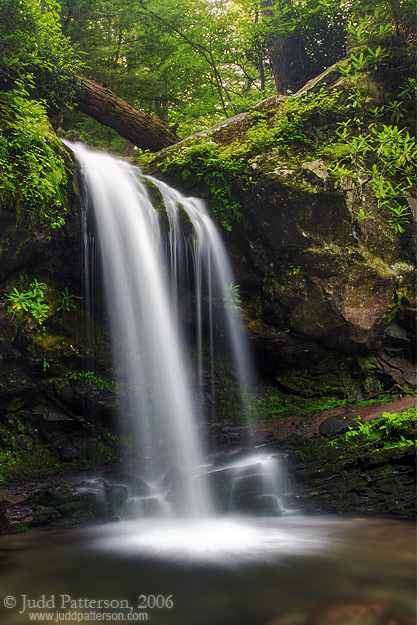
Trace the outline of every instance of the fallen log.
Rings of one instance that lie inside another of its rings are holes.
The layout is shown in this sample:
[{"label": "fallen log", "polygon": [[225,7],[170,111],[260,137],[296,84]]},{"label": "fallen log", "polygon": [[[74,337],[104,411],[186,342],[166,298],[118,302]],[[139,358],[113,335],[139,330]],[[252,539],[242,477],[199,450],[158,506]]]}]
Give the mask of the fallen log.
[{"label": "fallen log", "polygon": [[80,78],[79,85],[75,95],[75,100],[79,110],[106,126],[112,128],[124,138],[140,148],[156,152],[179,141],[178,137],[157,117],[151,116],[132,106],[117,96],[106,86],[102,86],[91,80],[84,78]]}]

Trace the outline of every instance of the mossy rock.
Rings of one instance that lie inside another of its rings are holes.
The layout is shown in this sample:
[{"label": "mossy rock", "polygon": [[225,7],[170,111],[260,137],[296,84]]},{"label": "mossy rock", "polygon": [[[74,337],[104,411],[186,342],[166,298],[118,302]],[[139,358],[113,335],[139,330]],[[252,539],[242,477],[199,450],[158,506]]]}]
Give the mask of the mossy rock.
[{"label": "mossy rock", "polygon": [[53,523],[61,518],[61,513],[57,508],[45,506],[39,506],[34,509],[32,525],[47,525]]}]

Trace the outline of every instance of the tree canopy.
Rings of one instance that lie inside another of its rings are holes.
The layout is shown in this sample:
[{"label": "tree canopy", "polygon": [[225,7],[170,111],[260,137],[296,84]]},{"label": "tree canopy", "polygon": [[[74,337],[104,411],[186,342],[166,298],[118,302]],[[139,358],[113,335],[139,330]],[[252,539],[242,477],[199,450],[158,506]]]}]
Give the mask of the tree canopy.
[{"label": "tree canopy", "polygon": [[334,0],[3,0],[0,9],[0,88],[7,91],[23,83],[34,99],[45,100],[49,115],[66,107],[64,127],[77,129],[97,146],[123,150],[124,142],[115,134],[71,107],[78,75],[94,80],[145,113],[158,116],[171,127],[173,133],[183,137],[249,108],[262,99],[275,93],[290,94],[301,88],[305,82],[344,57],[353,49],[376,50],[379,46],[392,56],[394,66],[399,72],[410,59],[409,47],[415,44],[414,29],[415,0],[347,0],[341,3]]}]

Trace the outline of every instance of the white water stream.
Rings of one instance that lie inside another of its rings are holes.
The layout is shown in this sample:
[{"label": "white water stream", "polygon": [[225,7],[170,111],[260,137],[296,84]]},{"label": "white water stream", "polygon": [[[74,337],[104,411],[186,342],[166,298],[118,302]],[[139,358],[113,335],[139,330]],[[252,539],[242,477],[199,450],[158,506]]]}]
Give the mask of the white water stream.
[{"label": "white water stream", "polygon": [[[188,518],[206,518],[214,515],[216,509],[211,493],[213,468],[204,464],[204,453],[198,437],[198,428],[207,411],[204,401],[206,371],[211,369],[211,384],[215,378],[215,352],[220,344],[222,353],[230,356],[241,413],[245,416],[245,402],[253,380],[251,362],[242,326],[232,271],[223,243],[202,202],[194,198],[187,198],[154,178],[143,176],[139,169],[106,154],[91,151],[81,144],[68,144],[80,161],[86,182],[88,210],[94,221],[112,330],[115,359],[129,398],[127,409],[137,419],[140,443],[139,455],[147,461],[143,477],[146,488],[137,501],[139,516],[149,509]],[[167,245],[161,233],[158,212],[151,202],[147,188],[150,184],[157,188],[167,211]],[[270,477],[273,460],[268,463],[267,475],[259,479],[275,498],[277,481]],[[189,316],[188,326],[195,327],[194,336],[187,337],[183,318]],[[194,374],[187,358],[194,349]],[[231,471],[233,481],[238,483],[241,478]],[[253,483],[259,473],[248,474]],[[257,464],[263,470],[265,463],[262,458]],[[184,216],[188,232],[183,228]]]}]

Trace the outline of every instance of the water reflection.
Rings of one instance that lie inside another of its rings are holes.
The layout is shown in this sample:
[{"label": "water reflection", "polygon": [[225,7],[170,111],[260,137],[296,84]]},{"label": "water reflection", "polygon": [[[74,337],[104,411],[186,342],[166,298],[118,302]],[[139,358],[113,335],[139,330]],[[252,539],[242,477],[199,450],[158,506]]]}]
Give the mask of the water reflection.
[{"label": "water reflection", "polygon": [[[152,624],[165,625],[415,625],[415,529],[412,524],[386,520],[285,517],[259,520],[245,518],[216,521],[165,523],[146,522],[140,524],[122,523],[83,530],[63,531],[33,531],[20,536],[5,536],[0,539],[1,596],[16,596],[18,603],[16,609],[0,608],[0,623],[7,625],[22,625],[29,622],[27,613],[20,615],[18,609],[23,594],[33,598],[67,595],[76,598],[102,599],[132,602],[136,607],[140,597],[172,597],[173,606],[154,607],[145,610]],[[79,608],[71,613],[88,615],[86,608]],[[96,623],[109,622],[95,618]]]}]

